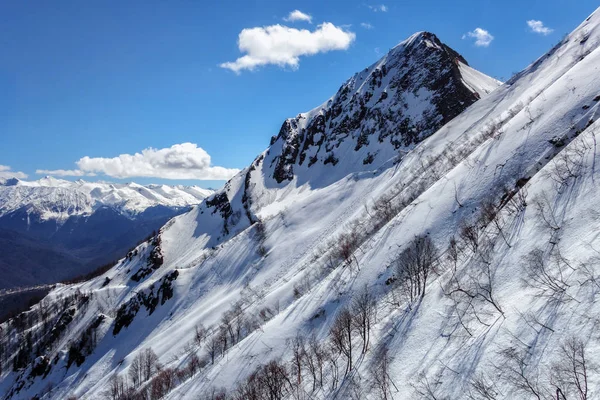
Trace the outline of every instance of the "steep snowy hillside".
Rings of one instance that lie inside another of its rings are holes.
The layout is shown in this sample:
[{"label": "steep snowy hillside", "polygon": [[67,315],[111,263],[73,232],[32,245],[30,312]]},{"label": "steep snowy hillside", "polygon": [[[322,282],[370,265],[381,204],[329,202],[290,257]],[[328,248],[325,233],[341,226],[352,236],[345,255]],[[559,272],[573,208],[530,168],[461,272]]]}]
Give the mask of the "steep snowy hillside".
[{"label": "steep snowy hillside", "polygon": [[[503,85],[477,101],[461,100],[466,110],[453,112],[454,99],[437,98],[423,82],[434,82],[448,72],[448,64],[423,81],[419,78],[430,73],[426,61],[454,54],[429,34],[417,34],[393,49],[384,60],[404,60],[386,80],[408,82],[384,100],[419,94],[407,109],[395,108],[391,114],[407,116],[417,131],[400,130],[403,119],[389,119],[401,125],[379,141],[380,130],[369,131],[378,107],[371,102],[359,127],[347,124],[343,135],[335,131],[346,117],[327,117],[328,104],[283,124],[286,128],[252,164],[193,210],[177,217],[102,276],[81,284],[58,287],[30,312],[1,325],[2,372],[0,387],[6,398],[58,398],[279,399],[413,399],[591,399],[600,394],[598,317],[600,229],[596,142],[600,135],[600,9],[544,56]],[[460,96],[465,88],[489,88],[493,84],[452,55],[452,79],[442,84],[447,96]],[[349,120],[360,107],[340,100]],[[323,125],[310,141],[309,123],[322,119]],[[361,85],[351,83],[350,100]],[[374,154],[372,162],[362,163],[367,154]],[[367,143],[358,139],[367,131]]]},{"label": "steep snowy hillside", "polygon": [[85,274],[98,267],[119,258],[129,249],[161,226],[169,219],[188,210],[191,206],[199,203],[213,192],[195,186],[139,185],[134,183],[114,184],[101,182],[69,181],[47,177],[36,181],[7,180],[0,185],[0,252],[7,255],[0,260],[0,288],[27,286],[55,282]]}]

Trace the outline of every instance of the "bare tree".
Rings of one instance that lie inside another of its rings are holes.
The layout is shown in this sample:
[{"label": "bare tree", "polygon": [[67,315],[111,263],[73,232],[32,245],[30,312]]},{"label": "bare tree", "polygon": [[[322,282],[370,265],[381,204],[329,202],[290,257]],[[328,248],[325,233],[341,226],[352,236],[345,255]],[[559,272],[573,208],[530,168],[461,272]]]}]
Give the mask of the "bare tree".
[{"label": "bare tree", "polygon": [[207,351],[211,359],[211,364],[214,364],[215,359],[220,347],[220,338],[215,335],[213,335],[208,339],[207,346]]},{"label": "bare tree", "polygon": [[408,292],[411,303],[418,296],[424,298],[427,280],[437,261],[437,249],[429,237],[416,237],[408,246],[404,251],[399,254],[395,261],[397,278],[400,285],[404,285]]},{"label": "bare tree", "polygon": [[430,381],[430,380],[425,373],[420,373],[417,383],[412,386],[416,389],[415,390],[420,396],[420,398],[430,400],[446,400],[447,398],[437,393],[438,391],[439,381]]},{"label": "bare tree", "polygon": [[462,222],[459,228],[459,237],[463,242],[469,246],[473,253],[477,253],[479,246],[479,228],[473,224],[469,224],[465,222]]},{"label": "bare tree", "polygon": [[272,360],[262,368],[260,381],[266,392],[266,398],[273,400],[279,400],[283,399],[288,391],[287,387],[291,389],[292,385],[285,367],[282,363],[276,360]]},{"label": "bare tree", "polygon": [[469,335],[472,335],[468,325],[469,318],[473,318],[483,325],[490,326],[483,317],[486,313],[490,314],[482,305],[490,305],[503,316],[505,314],[495,296],[494,283],[494,279],[495,271],[492,267],[491,263],[485,260],[473,260],[471,264],[467,265],[460,275],[455,266],[451,271],[452,273],[445,287],[444,292],[454,303],[454,308],[456,312],[459,322]]},{"label": "bare tree", "polygon": [[[223,315],[221,319],[221,329],[229,334],[230,347],[236,343],[236,336],[233,321],[234,317],[231,311],[227,310]],[[225,344],[225,351],[227,347]]]},{"label": "bare tree", "polygon": [[161,368],[158,361],[158,357],[154,351],[150,348],[146,348],[141,352],[142,368],[143,375],[144,381],[148,380]]},{"label": "bare tree", "polygon": [[152,380],[150,387],[150,400],[158,400],[162,398],[167,394],[174,388],[175,384],[175,380],[176,374],[174,369],[170,368],[166,368],[158,373]]},{"label": "bare tree", "polygon": [[375,301],[366,286],[353,300],[351,306],[351,312],[353,316],[353,322],[363,341],[362,353],[364,354],[368,349],[370,338],[370,334],[371,326],[375,317],[376,308],[375,307]]},{"label": "bare tree", "polygon": [[562,220],[555,206],[545,191],[534,200],[534,202],[538,213],[548,229],[550,230],[550,238],[549,243],[553,246],[558,245],[560,231],[562,226]]},{"label": "bare tree", "polygon": [[125,379],[117,374],[115,374],[110,377],[109,382],[109,386],[107,392],[107,396],[112,400],[118,400],[125,396],[124,395],[127,389],[127,387]]},{"label": "bare tree", "polygon": [[387,400],[393,398],[391,391],[391,385],[393,385],[389,373],[389,368],[390,358],[388,352],[388,348],[384,346],[377,353],[374,359],[374,364],[372,369],[370,369],[371,378],[375,388],[378,392],[379,396],[382,400]]},{"label": "bare tree", "polygon": [[552,257],[554,261],[550,264],[546,262],[546,256],[541,249],[537,248],[531,251],[524,259],[527,276],[524,283],[536,289],[538,296],[547,298],[552,301],[557,301],[563,299],[574,299],[567,294],[567,290],[570,286],[567,281],[568,275],[574,270],[570,265],[567,260],[562,257],[558,251],[554,251]]},{"label": "bare tree", "polygon": [[330,330],[330,339],[333,345],[339,353],[344,355],[346,359],[346,367],[344,377],[352,370],[353,352],[352,343],[353,321],[351,312],[346,308],[342,308],[339,312]]},{"label": "bare tree", "polygon": [[494,382],[482,373],[472,378],[470,387],[468,394],[468,398],[471,400],[495,400],[499,398],[502,394],[497,387]]},{"label": "bare tree", "polygon": [[138,387],[144,381],[143,364],[143,357],[140,351],[134,358],[131,363],[129,367],[128,374],[134,387]]},{"label": "bare tree", "polygon": [[509,347],[499,352],[499,356],[500,364],[495,366],[503,380],[518,393],[527,393],[539,400],[543,400],[543,393],[538,381],[538,374],[536,369],[529,365],[528,358],[529,354],[524,350],[513,347]]},{"label": "bare tree", "polygon": [[302,371],[305,360],[306,355],[306,351],[303,336],[297,335],[292,341],[292,369],[296,377],[296,382],[299,386],[302,382]]},{"label": "bare tree", "polygon": [[500,209],[494,203],[494,202],[488,199],[483,202],[481,209],[481,215],[480,217],[485,225],[493,224],[508,247],[511,247],[507,239],[504,234],[500,219]]},{"label": "bare tree", "polygon": [[557,394],[560,391],[566,399],[571,394],[580,400],[586,400],[592,398],[589,388],[589,376],[596,372],[596,368],[587,360],[585,349],[585,345],[581,339],[574,337],[569,337],[560,347],[561,352],[559,360],[553,366],[553,381],[557,390]]},{"label": "bare tree", "polygon": [[313,376],[313,392],[317,381],[320,387],[323,387],[323,381],[324,369],[325,363],[328,357],[328,349],[320,344],[315,335],[314,334],[309,338],[307,357],[309,361],[309,367]]},{"label": "bare tree", "polygon": [[192,352],[189,357],[189,361],[187,365],[187,372],[189,377],[193,377],[201,367],[201,363],[200,359],[196,353],[197,352]]},{"label": "bare tree", "polygon": [[218,339],[221,346],[221,355],[225,356],[224,355],[228,348],[228,342],[229,344],[228,337],[228,330],[226,326],[221,325],[219,328],[218,333]]},{"label": "bare tree", "polygon": [[194,342],[195,342],[197,346],[201,346],[206,338],[207,334],[207,330],[206,329],[202,324],[198,324],[195,328],[194,337]]}]

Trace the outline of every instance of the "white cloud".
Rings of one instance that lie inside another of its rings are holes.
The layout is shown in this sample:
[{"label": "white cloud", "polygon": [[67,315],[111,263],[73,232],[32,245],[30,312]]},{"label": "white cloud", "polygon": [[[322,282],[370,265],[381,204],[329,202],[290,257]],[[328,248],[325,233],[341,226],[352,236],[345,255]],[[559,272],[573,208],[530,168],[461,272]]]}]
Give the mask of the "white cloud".
[{"label": "white cloud", "polygon": [[363,22],[359,24],[361,25],[360,26],[364,28],[369,30],[375,28],[369,23]]},{"label": "white cloud", "polygon": [[283,20],[291,22],[298,21],[305,21],[309,23],[312,23],[312,16],[308,14],[302,12],[298,10],[293,10],[295,11],[290,12],[288,16]]},{"label": "white cloud", "polygon": [[486,30],[478,27],[471,32],[466,33],[462,38],[464,39],[468,37],[471,38],[475,38],[475,45],[479,47],[488,47],[495,38]]},{"label": "white cloud", "polygon": [[387,12],[388,10],[387,6],[383,4],[379,4],[381,5],[368,5],[368,6],[372,11],[377,12]]},{"label": "white cloud", "polygon": [[289,66],[295,69],[299,67],[299,57],[336,50],[346,50],[355,39],[355,34],[338,27],[331,23],[325,22],[312,31],[301,29],[301,30],[280,25],[276,25],[243,29],[239,35],[238,42],[239,49],[247,54],[234,61],[223,63],[219,66],[240,73],[243,69],[253,70],[260,66],[271,64],[277,65],[282,67]]},{"label": "white cloud", "polygon": [[192,143],[183,143],[160,149],[148,148],[134,154],[122,154],[114,158],[92,157],[85,156],[75,163],[79,169],[73,170],[37,170],[36,173],[63,176],[88,176],[101,174],[116,178],[149,177],[169,179],[227,180],[240,170],[215,166],[211,166],[211,157],[205,150]]},{"label": "white cloud", "polygon": [[0,179],[8,179],[13,178],[24,179],[28,177],[28,175],[23,172],[17,171],[12,171],[10,166],[0,165]]},{"label": "white cloud", "polygon": [[538,20],[528,20],[527,23],[532,32],[544,35],[548,35],[553,32],[553,29],[544,26],[543,22]]}]

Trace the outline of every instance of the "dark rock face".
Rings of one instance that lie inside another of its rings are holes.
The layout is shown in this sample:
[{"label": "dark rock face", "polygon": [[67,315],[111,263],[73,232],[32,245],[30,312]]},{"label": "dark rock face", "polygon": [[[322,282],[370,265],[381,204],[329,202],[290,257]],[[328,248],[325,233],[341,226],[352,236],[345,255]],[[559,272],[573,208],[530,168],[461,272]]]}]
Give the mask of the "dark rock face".
[{"label": "dark rock face", "polygon": [[156,293],[154,283],[146,290],[139,292],[127,302],[122,305],[117,311],[113,328],[113,335],[117,335],[121,331],[123,327],[128,327],[133,321],[142,306],[146,309],[149,316],[153,313],[158,305],[164,305],[166,301],[173,297],[174,292],[172,282],[176,280],[179,274],[178,270],[174,270],[161,278],[157,283],[159,284]]},{"label": "dark rock face", "polygon": [[[433,133],[479,99],[479,94],[466,86],[461,77],[459,63],[468,65],[462,56],[444,44],[434,34],[423,32],[412,37],[392,50],[377,63],[354,76],[341,86],[336,95],[320,108],[287,120],[283,124],[278,135],[271,140],[272,150],[276,153],[271,162],[272,176],[279,184],[294,177],[294,166],[306,163],[309,167],[317,163],[337,165],[336,149],[344,142],[350,141],[355,152],[365,148],[372,150],[367,158],[363,155],[359,161],[366,160],[363,165],[371,164],[376,158],[378,143],[396,149],[409,148]],[[280,142],[281,151],[275,146]]]},{"label": "dark rock face", "polygon": [[233,214],[233,210],[229,201],[226,190],[206,200],[205,204],[209,208],[215,208],[212,212],[214,214],[218,212],[222,217],[224,222],[223,229],[223,234],[229,234],[228,221]]}]

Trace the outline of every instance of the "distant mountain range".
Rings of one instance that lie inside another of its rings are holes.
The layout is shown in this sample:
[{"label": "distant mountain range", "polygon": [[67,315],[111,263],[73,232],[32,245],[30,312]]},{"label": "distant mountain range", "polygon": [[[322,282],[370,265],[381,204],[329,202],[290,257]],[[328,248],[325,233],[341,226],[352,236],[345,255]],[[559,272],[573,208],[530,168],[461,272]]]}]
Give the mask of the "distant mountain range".
[{"label": "distant mountain range", "polygon": [[102,182],[70,181],[47,177],[34,181],[11,179],[0,182],[0,249],[5,255],[0,261],[0,289],[5,288],[50,283],[82,275],[99,266],[113,260],[164,224],[167,220],[199,203],[213,191],[194,186],[142,185],[134,183],[118,184]]}]

